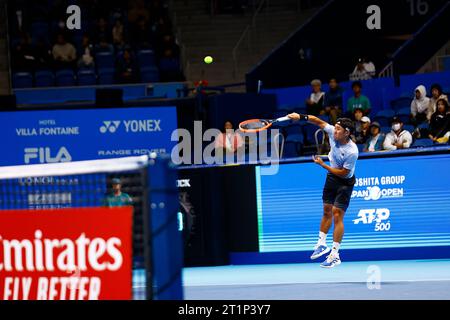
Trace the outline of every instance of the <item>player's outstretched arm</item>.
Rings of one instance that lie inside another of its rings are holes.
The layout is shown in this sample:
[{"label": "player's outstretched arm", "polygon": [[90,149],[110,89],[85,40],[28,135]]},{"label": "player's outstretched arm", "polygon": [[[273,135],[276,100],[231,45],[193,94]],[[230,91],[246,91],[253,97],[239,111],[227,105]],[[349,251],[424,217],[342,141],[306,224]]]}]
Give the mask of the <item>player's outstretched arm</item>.
[{"label": "player's outstretched arm", "polygon": [[315,116],[311,115],[305,115],[296,113],[292,113],[288,115],[289,118],[293,120],[305,120],[313,124],[318,126],[322,129],[324,129],[328,123]]}]

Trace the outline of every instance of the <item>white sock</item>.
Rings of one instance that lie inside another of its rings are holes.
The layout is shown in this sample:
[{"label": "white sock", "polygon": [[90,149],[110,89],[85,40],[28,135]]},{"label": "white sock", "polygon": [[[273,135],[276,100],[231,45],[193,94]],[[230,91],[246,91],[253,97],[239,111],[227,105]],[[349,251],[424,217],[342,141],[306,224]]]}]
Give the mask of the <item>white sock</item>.
[{"label": "white sock", "polygon": [[319,245],[323,245],[326,246],[326,240],[327,234],[320,231],[319,234],[319,238],[318,243]]},{"label": "white sock", "polygon": [[336,242],[333,242],[332,253],[333,254],[338,254],[340,246],[340,243]]}]

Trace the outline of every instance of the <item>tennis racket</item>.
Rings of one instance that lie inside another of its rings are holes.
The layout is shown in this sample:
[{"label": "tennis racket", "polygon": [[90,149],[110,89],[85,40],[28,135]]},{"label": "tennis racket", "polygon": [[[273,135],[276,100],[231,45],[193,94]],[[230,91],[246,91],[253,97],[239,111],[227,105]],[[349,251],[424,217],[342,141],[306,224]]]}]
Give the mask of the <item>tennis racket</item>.
[{"label": "tennis racket", "polygon": [[286,121],[291,120],[288,116],[284,116],[276,119],[252,119],[244,121],[239,124],[239,128],[242,132],[251,133],[259,132],[265,130],[269,128],[273,125],[277,123]]}]

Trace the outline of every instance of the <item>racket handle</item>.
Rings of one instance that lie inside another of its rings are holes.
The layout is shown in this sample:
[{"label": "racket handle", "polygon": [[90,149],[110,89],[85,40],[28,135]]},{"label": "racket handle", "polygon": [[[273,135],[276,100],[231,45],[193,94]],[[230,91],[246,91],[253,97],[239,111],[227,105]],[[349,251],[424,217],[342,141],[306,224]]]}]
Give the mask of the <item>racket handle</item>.
[{"label": "racket handle", "polygon": [[281,122],[291,120],[288,116],[284,116],[284,117],[277,118],[276,121],[277,122]]}]

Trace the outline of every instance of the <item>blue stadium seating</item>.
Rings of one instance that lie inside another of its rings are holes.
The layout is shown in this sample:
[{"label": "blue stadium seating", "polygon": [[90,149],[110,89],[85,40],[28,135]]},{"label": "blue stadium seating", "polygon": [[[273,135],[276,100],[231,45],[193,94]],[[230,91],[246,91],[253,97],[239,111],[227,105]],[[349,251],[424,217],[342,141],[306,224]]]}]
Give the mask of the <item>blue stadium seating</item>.
[{"label": "blue stadium seating", "polygon": [[61,70],[56,72],[56,85],[59,86],[74,86],[75,84],[75,80],[73,71],[68,69],[66,70]]},{"label": "blue stadium seating", "polygon": [[79,70],[77,75],[78,81],[78,85],[83,86],[96,85],[97,83],[96,75],[93,69],[86,69],[84,70]]},{"label": "blue stadium seating", "polygon": [[428,147],[433,146],[434,143],[433,142],[431,139],[417,139],[412,145],[412,147]]},{"label": "blue stadium seating", "polygon": [[386,134],[390,132],[392,131],[390,130],[392,130],[390,126],[382,126],[380,129],[381,132]]},{"label": "blue stadium seating", "polygon": [[374,121],[376,121],[380,123],[380,126],[386,126],[390,125],[390,120],[394,117],[395,113],[393,110],[387,109],[386,110],[382,110],[377,113],[374,118]]},{"label": "blue stadium seating", "polygon": [[141,69],[141,82],[147,83],[152,82],[158,82],[160,78],[159,77],[159,72],[158,68],[154,67],[147,67]]},{"label": "blue stadium seating", "polygon": [[159,67],[161,71],[173,72],[178,71],[180,70],[180,66],[179,59],[173,58],[162,58],[159,63]]},{"label": "blue stadium seating", "polygon": [[409,124],[405,124],[403,128],[403,129],[408,131],[412,133],[415,129],[415,128],[414,126]]},{"label": "blue stadium seating", "polygon": [[108,52],[100,52],[95,55],[95,59],[96,65],[98,69],[109,68],[114,68],[114,55]]},{"label": "blue stadium seating", "polygon": [[311,144],[315,144],[315,133],[318,129],[318,127],[312,124],[308,123],[307,124],[303,126],[304,130],[304,136],[305,136],[308,143]]},{"label": "blue stadium seating", "polygon": [[397,110],[396,115],[397,116],[406,124],[410,123],[411,118],[410,117],[411,110],[410,107],[407,107]]},{"label": "blue stadium seating", "polygon": [[27,72],[17,72],[19,73],[14,73],[12,79],[12,84],[14,88],[29,88],[33,86],[33,77],[31,73]]},{"label": "blue stadium seating", "polygon": [[46,71],[42,70],[44,71],[37,71],[35,74],[35,86],[38,87],[53,87],[55,84],[55,78],[54,74],[50,71]]},{"label": "blue stadium seating", "polygon": [[299,143],[291,141],[286,141],[284,144],[283,153],[282,158],[289,158],[296,157],[300,156],[300,153],[302,145]]},{"label": "blue stadium seating", "polygon": [[392,100],[390,104],[392,109],[396,111],[398,111],[401,109],[410,108],[412,100],[412,98],[410,97],[402,97]]},{"label": "blue stadium seating", "polygon": [[140,67],[143,68],[151,67],[155,66],[155,55],[153,50],[149,49],[138,50],[137,56]]},{"label": "blue stadium seating", "polygon": [[115,77],[114,79],[115,74],[115,70],[112,68],[102,68],[104,69],[99,69],[98,76],[98,80],[99,84],[103,85],[107,85],[114,84],[115,82]]},{"label": "blue stadium seating", "polygon": [[364,147],[365,149],[365,144],[356,144],[358,148],[358,150],[360,153],[363,152]]},{"label": "blue stadium seating", "polygon": [[446,71],[450,71],[450,57],[445,57],[443,60],[443,69]]}]

